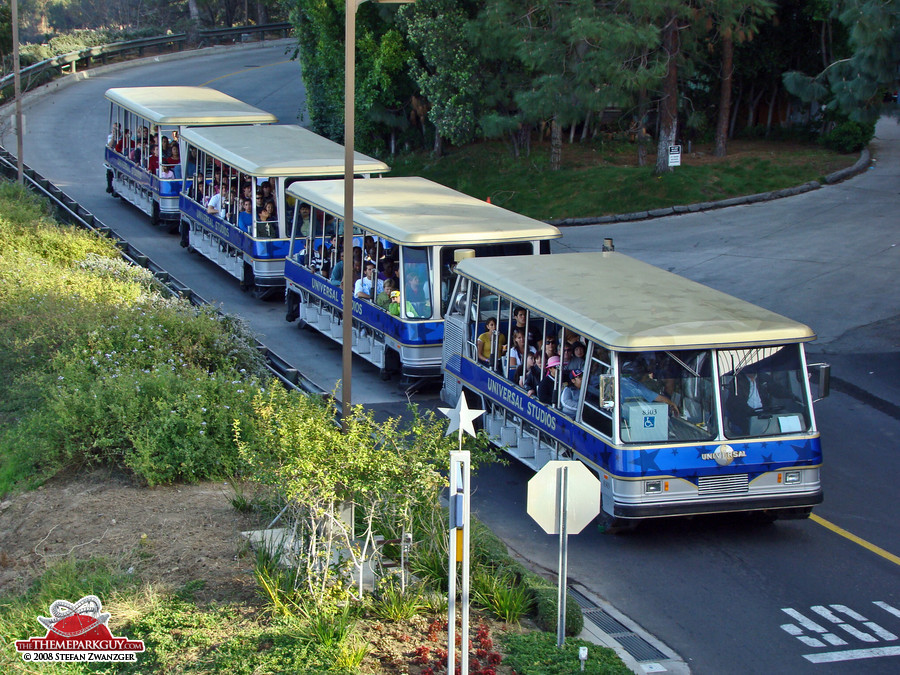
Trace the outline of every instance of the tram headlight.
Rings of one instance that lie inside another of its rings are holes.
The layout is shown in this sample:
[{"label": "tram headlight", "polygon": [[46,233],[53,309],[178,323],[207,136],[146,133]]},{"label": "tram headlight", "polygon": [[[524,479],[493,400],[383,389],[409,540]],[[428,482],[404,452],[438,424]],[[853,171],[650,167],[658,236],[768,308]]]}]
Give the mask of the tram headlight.
[{"label": "tram headlight", "polygon": [[800,484],[802,472],[798,470],[796,471],[789,471],[784,473],[784,484]]},{"label": "tram headlight", "polygon": [[649,481],[645,481],[644,488],[645,493],[659,493],[662,491],[661,480],[651,480]]}]

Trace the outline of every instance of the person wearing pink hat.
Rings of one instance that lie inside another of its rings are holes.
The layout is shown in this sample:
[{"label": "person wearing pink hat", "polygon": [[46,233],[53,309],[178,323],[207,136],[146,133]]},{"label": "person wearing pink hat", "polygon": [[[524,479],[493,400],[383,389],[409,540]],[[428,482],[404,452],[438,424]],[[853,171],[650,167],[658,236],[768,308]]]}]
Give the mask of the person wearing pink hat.
[{"label": "person wearing pink hat", "polygon": [[564,413],[574,418],[576,414],[580,393],[581,384],[582,384],[583,371],[579,369],[574,369],[569,372],[569,380],[570,384],[563,389],[561,397],[561,408]]},{"label": "person wearing pink hat", "polygon": [[555,403],[556,397],[556,387],[558,371],[560,364],[560,357],[555,355],[548,358],[545,374],[538,386],[537,393],[538,398],[542,403],[549,404]]}]

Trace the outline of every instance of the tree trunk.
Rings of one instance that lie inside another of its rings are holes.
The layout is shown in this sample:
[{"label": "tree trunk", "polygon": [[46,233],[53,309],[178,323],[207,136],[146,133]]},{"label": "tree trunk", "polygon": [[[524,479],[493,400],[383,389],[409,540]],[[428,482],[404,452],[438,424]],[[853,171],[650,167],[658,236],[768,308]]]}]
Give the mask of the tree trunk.
[{"label": "tree trunk", "polygon": [[267,4],[266,2],[261,0],[257,0],[256,4],[257,14],[257,25],[261,25],[269,23]]},{"label": "tree trunk", "polygon": [[730,124],[729,127],[729,138],[733,138],[736,122],[738,116],[743,95],[743,87],[738,87],[738,96],[732,107]]},{"label": "tree trunk", "polygon": [[558,122],[558,118],[555,113],[551,121],[551,141],[550,164],[551,170],[555,171],[560,168],[561,160],[562,138],[562,131]]},{"label": "tree trunk", "polygon": [[766,128],[766,137],[768,137],[771,130],[774,113],[774,109],[776,104],[779,87],[777,79],[773,84],[772,95],[770,98],[769,105]]},{"label": "tree trunk", "polygon": [[677,135],[677,117],[678,73],[677,60],[679,45],[678,22],[674,12],[670,11],[667,16],[667,23],[663,33],[663,45],[667,58],[667,68],[663,83],[663,92],[659,102],[660,127],[657,145],[657,156],[655,172],[657,175],[670,172],[672,168],[668,165],[668,147],[674,145]]},{"label": "tree trunk", "polygon": [[580,139],[581,142],[584,142],[587,138],[591,121],[592,115],[592,110],[588,110],[585,119]]},{"label": "tree trunk", "polygon": [[747,125],[747,129],[751,129],[755,120],[758,106],[761,99],[765,93],[765,89],[761,89],[759,93],[754,96],[753,87],[751,87],[751,100],[748,112]]},{"label": "tree trunk", "polygon": [[441,134],[435,128],[435,137],[433,149],[433,155],[436,157],[442,157],[442,149],[443,147]]},{"label": "tree trunk", "polygon": [[715,138],[715,144],[714,157],[726,157],[728,124],[730,116],[733,67],[733,39],[731,30],[726,28],[723,32],[721,42],[722,54],[720,99]]},{"label": "tree trunk", "polygon": [[188,0],[188,4],[190,20],[187,37],[189,43],[195,44],[197,39],[197,35],[200,28],[200,14],[197,0]]}]

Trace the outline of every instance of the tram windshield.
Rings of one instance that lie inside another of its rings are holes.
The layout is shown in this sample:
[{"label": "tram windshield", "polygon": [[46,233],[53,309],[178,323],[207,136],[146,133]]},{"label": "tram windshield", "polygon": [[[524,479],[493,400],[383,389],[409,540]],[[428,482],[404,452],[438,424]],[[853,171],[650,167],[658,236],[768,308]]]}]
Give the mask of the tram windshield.
[{"label": "tram windshield", "polygon": [[811,416],[800,345],[789,345],[750,349],[718,350],[717,356],[725,421],[725,435],[729,438],[757,437],[807,432],[811,429]]}]

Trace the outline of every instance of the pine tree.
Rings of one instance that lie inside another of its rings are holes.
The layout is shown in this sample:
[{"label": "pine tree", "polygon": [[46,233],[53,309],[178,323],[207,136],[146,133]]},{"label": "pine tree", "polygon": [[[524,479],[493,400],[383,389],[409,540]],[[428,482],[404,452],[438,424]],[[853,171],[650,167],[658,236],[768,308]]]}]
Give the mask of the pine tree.
[{"label": "pine tree", "polygon": [[897,69],[900,62],[900,0],[845,0],[834,7],[834,14],[848,30],[848,41],[853,53],[849,57],[832,61],[825,69],[812,77],[794,70],[785,74],[784,81],[787,90],[807,102],[830,103],[839,112],[858,122],[874,122],[883,111],[883,95],[885,90],[895,88],[897,80]]}]

